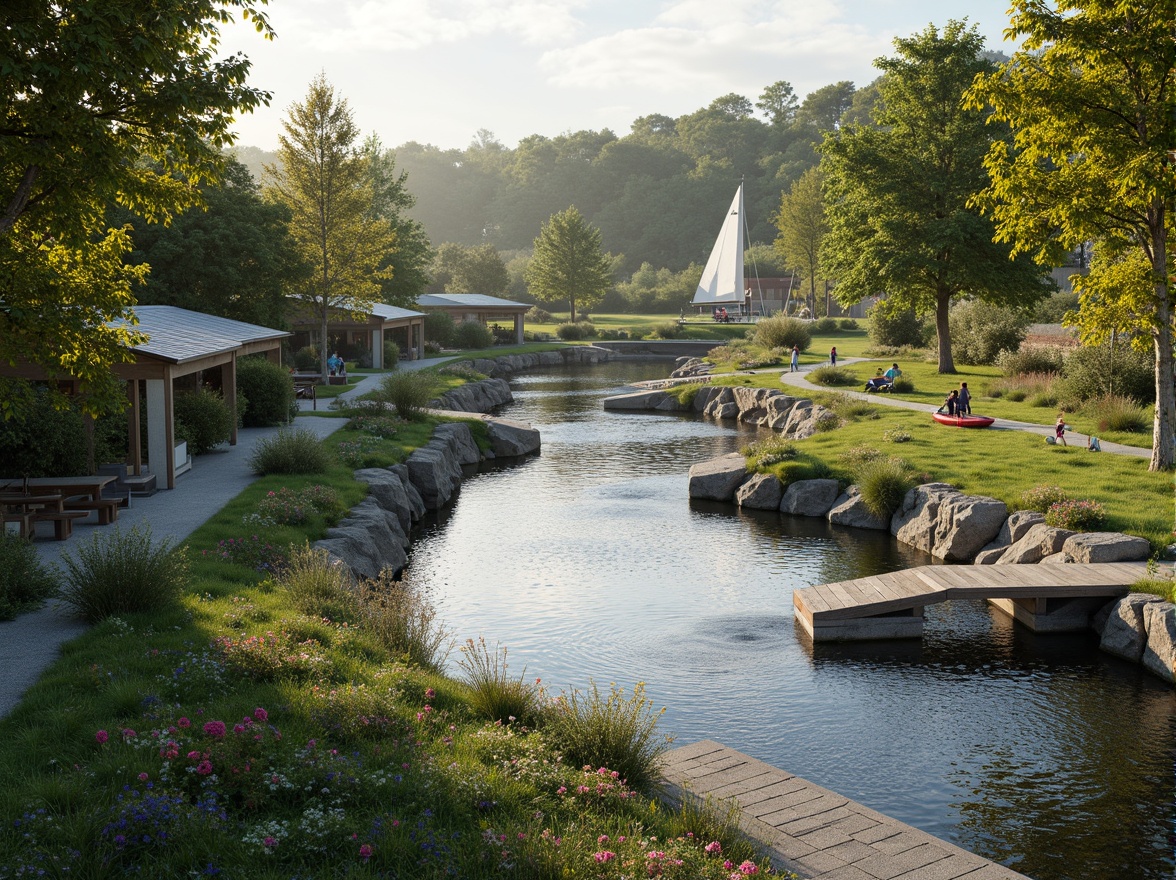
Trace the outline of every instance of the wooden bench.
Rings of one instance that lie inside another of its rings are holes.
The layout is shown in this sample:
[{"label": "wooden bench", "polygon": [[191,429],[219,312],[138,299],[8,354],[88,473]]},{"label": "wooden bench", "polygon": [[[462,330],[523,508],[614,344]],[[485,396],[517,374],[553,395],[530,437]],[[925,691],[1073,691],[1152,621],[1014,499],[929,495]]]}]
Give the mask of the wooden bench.
[{"label": "wooden bench", "polygon": [[31,520],[29,534],[31,539],[37,522],[46,521],[52,522],[54,526],[54,538],[59,541],[68,539],[72,534],[73,520],[89,515],[86,511],[68,511],[50,511],[36,512],[29,515]]},{"label": "wooden bench", "polygon": [[97,513],[99,525],[105,525],[110,524],[118,518],[118,510],[122,503],[120,499],[101,499],[95,500],[74,498],[66,500],[63,505],[66,512],[81,512],[82,517],[92,510]]},{"label": "wooden bench", "polygon": [[320,374],[296,374],[292,377],[294,386],[296,399],[310,399],[312,402],[312,409],[317,411],[317,386],[321,384],[322,378]]}]

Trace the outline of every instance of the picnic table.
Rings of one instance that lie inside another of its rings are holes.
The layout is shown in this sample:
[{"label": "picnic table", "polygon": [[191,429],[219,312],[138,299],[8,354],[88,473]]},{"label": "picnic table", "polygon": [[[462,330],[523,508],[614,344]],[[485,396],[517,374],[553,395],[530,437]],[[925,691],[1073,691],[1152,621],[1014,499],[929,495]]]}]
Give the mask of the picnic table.
[{"label": "picnic table", "polygon": [[19,533],[22,537],[31,539],[35,533],[35,523],[43,521],[53,522],[55,539],[65,541],[72,533],[72,520],[88,515],[83,511],[65,511],[65,496],[59,493],[12,492],[4,491],[0,494],[0,509],[4,523],[14,522],[19,524]]},{"label": "picnic table", "polygon": [[[63,516],[50,516],[49,514],[70,514],[69,519],[84,517],[91,511],[96,512],[98,524],[107,525],[117,520],[118,510],[121,503],[119,499],[102,499],[102,489],[117,479],[114,475],[84,475],[84,476],[32,478],[18,481],[9,481],[0,487],[0,493],[34,498],[38,491],[46,496],[58,495],[62,498],[59,508],[33,517],[34,521],[41,519],[52,519],[55,523],[66,521]],[[69,537],[70,529],[66,526],[55,527],[56,531],[65,531],[64,537]]]}]

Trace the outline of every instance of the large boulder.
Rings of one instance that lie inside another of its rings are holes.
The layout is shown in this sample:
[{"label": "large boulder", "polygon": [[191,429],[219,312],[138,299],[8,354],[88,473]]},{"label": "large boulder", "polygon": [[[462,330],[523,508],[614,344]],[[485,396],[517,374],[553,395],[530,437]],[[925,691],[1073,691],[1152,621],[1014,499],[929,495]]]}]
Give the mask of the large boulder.
[{"label": "large boulder", "polygon": [[465,466],[478,464],[482,457],[468,424],[464,422],[450,422],[438,424],[434,430],[433,439],[445,443],[459,464]]},{"label": "large boulder", "polygon": [[396,516],[402,531],[407,533],[413,524],[424,512],[424,505],[414,487],[412,494],[417,498],[415,504],[406,487],[407,476],[402,480],[400,473],[388,468],[371,468],[354,471],[354,475],[357,480],[368,484],[370,497],[383,509],[392,513]]},{"label": "large boulder", "polygon": [[888,529],[888,522],[878,517],[868,509],[857,486],[851,486],[838,497],[826,516],[830,522],[835,524],[867,529],[884,530]]},{"label": "large boulder", "polygon": [[1075,532],[1045,525],[1043,521],[1030,527],[1020,539],[1006,549],[997,561],[997,564],[1032,564],[1040,562],[1043,558],[1060,552],[1065,542]]},{"label": "large boulder", "polygon": [[1139,663],[1148,640],[1143,608],[1149,604],[1163,601],[1157,596],[1139,593],[1132,593],[1117,601],[1106,622],[1100,642],[1100,649],[1133,662]]},{"label": "large boulder", "polygon": [[1143,538],[1111,532],[1077,533],[1067,539],[1061,550],[1067,561],[1081,563],[1103,563],[1146,560],[1150,554],[1150,543]]},{"label": "large boulder", "polygon": [[948,484],[933,483],[917,486],[906,493],[902,505],[891,518],[890,530],[899,540],[947,561],[970,562],[998,533],[1007,516],[1007,507],[1003,502],[987,497],[966,495]]},{"label": "large boulder", "polygon": [[325,538],[315,542],[315,547],[327,550],[331,554],[344,560],[357,578],[375,579],[386,567],[398,572],[407,562],[406,550],[409,541],[394,513],[381,508],[374,498],[370,496],[351,509],[346,519],[337,526],[328,530]]},{"label": "large boulder", "polygon": [[503,378],[489,378],[475,382],[470,382],[442,394],[437,403],[441,408],[453,411],[487,413],[497,407],[514,401],[508,384]]},{"label": "large boulder", "polygon": [[1044,522],[1044,515],[1036,511],[1014,511],[1006,520],[994,539],[979,552],[974,560],[975,564],[992,564],[1002,556],[1000,552],[992,552],[1006,548],[1020,540],[1032,525]]},{"label": "large boulder", "polygon": [[1142,656],[1142,663],[1149,671],[1171,683],[1176,682],[1174,671],[1176,667],[1176,606],[1165,600],[1144,605],[1143,609],[1147,640]]},{"label": "large boulder", "polygon": [[786,488],[779,506],[780,512],[795,515],[818,517],[826,516],[840,494],[838,481],[831,479],[796,480]]},{"label": "large boulder", "polygon": [[834,416],[832,411],[819,404],[815,404],[807,400],[800,400],[791,410],[787,421],[780,433],[786,438],[800,440],[805,439],[817,433],[819,423],[825,415]]},{"label": "large boulder", "polygon": [[412,482],[419,492],[428,509],[433,510],[445,505],[461,485],[462,477],[461,466],[447,444],[434,439],[413,452],[405,462]]},{"label": "large boulder", "polygon": [[670,396],[663,390],[647,390],[606,397],[603,402],[603,409],[608,410],[639,411],[654,410]]},{"label": "large boulder", "polygon": [[738,487],[735,494],[735,501],[739,506],[751,509],[768,510],[778,510],[783,490],[779,480],[774,474],[754,474]]},{"label": "large boulder", "polygon": [[691,467],[689,475],[689,498],[724,501],[730,501],[738,487],[743,483],[747,476],[746,459],[741,453],[731,453],[725,456],[696,464]]},{"label": "large boulder", "polygon": [[791,411],[799,401],[795,398],[781,392],[775,392],[765,403],[765,416],[764,425],[775,430],[780,430],[787,425]]},{"label": "large boulder", "polygon": [[541,442],[540,432],[529,424],[508,419],[497,418],[486,421],[494,457],[513,457],[531,454],[539,450]]},{"label": "large boulder", "polygon": [[407,465],[403,463],[399,463],[388,469],[399,477],[407,497],[411,513],[411,519],[414,524],[427,512],[427,507],[419,491],[412,482]]}]

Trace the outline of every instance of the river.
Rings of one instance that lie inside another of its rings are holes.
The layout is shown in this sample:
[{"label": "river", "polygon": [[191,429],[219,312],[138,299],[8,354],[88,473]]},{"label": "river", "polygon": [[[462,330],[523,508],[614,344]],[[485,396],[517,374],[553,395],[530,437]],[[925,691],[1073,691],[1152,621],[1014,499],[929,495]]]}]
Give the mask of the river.
[{"label": "river", "polygon": [[502,414],[532,423],[542,433],[543,453],[518,466],[488,470],[467,481],[454,504],[417,537],[406,575],[428,590],[458,638],[483,636],[508,648],[511,669],[558,688],[643,682],[656,705],[668,707],[661,725],[680,745],[710,737],[1039,880],[1169,878],[1176,874],[1174,780],[1176,697],[1170,685],[1098,651],[1095,637],[1084,634],[1037,636],[980,602],[954,602],[928,607],[923,641],[811,646],[792,619],[792,589],[928,563],[930,558],[877,533],[834,527],[823,521],[688,501],[687,474],[691,464],[740,448],[756,430],[682,416],[604,412],[601,400],[630,381],[666,376],[667,363],[621,363],[521,374],[512,384],[516,401]]}]

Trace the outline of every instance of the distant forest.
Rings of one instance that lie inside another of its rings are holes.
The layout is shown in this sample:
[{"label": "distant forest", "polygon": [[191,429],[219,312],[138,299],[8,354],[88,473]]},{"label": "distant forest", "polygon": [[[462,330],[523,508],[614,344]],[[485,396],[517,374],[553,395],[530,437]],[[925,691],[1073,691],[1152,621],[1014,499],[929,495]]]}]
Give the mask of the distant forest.
[{"label": "distant forest", "polygon": [[[469,246],[491,244],[500,252],[529,251],[544,222],[554,213],[574,204],[589,222],[601,229],[603,249],[622,257],[617,266],[620,275],[632,274],[644,263],[676,271],[704,262],[738,182],[743,178],[751,243],[769,244],[776,236],[774,218],[783,192],[819,159],[816,149],[824,134],[850,122],[870,122],[877,97],[876,83],[857,90],[851,81],[833,83],[799,100],[787,81],[769,85],[755,102],[738,94],[723,95],[702,109],[676,118],[655,113],[635,119],[628,134],[620,136],[609,130],[569,132],[552,137],[537,134],[526,137],[512,150],[483,129],[464,151],[410,142],[394,148],[397,170],[407,173],[406,188],[417,200],[408,215],[422,223],[434,248],[448,242]],[[262,163],[274,161],[274,155],[251,146],[236,149],[237,157],[260,179]]]}]

